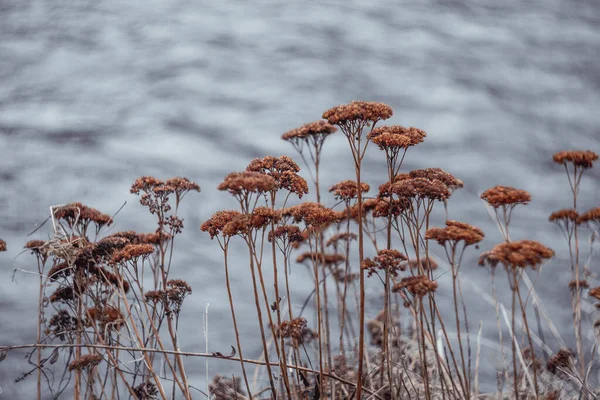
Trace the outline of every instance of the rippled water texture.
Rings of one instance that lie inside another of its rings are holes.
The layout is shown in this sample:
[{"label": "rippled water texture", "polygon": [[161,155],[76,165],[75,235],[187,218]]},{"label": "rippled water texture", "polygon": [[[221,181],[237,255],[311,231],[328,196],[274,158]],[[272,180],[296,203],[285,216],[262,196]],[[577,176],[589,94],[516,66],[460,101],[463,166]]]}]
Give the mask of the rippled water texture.
[{"label": "rippled water texture", "polygon": [[[19,251],[30,238],[48,238],[47,225],[28,239],[27,234],[48,215],[49,206],[78,200],[112,214],[126,201],[115,229],[153,230],[154,224],[127,189],[140,175],[186,176],[202,185],[203,193],[186,197],[183,207],[186,229],[178,243],[174,277],[185,277],[195,289],[183,313],[182,341],[184,349],[203,351],[201,314],[209,302],[209,349],[226,353],[233,341],[219,250],[197,227],[217,209],[235,206],[230,198],[215,187],[226,173],[243,168],[254,156],[295,154],[290,146],[278,138],[283,132],[318,118],[326,108],[357,99],[387,102],[395,111],[390,123],[419,127],[429,132],[426,142],[409,151],[404,168],[443,167],[465,181],[465,188],[450,201],[449,216],[481,226],[487,234],[482,251],[501,240],[478,196],[485,189],[500,183],[531,191],[533,204],[515,211],[512,237],[537,239],[554,248],[560,255],[542,271],[536,286],[567,341],[571,341],[566,247],[557,228],[546,222],[550,211],[570,206],[567,180],[550,159],[554,151],[573,148],[600,150],[600,74],[597,63],[600,52],[600,3],[593,1],[476,1],[361,2],[231,1],[57,1],[0,0],[0,236],[8,242],[9,251],[0,255],[0,344],[34,342],[36,277],[19,272],[12,281],[13,268],[34,268],[34,258]],[[238,256],[234,284],[248,356],[257,357],[259,350],[244,257]],[[339,134],[326,142],[323,186],[354,177],[345,140]],[[12,353],[0,366],[0,385],[6,398],[32,398],[33,379],[16,385],[13,380],[28,368],[20,353]],[[482,318],[485,336],[496,341],[492,308],[477,294],[466,288],[472,327]],[[598,168],[584,177],[581,198],[582,210],[599,204]],[[367,153],[366,179],[375,186],[385,179],[383,155],[374,147]],[[489,292],[489,273],[473,265],[477,251],[470,252],[462,276]],[[300,265],[294,268],[295,296],[301,303],[311,283]],[[499,359],[489,350],[482,357],[482,367],[487,373],[488,389],[495,387],[491,372]],[[197,361],[188,369],[194,383],[203,386],[204,362]],[[376,286],[369,288],[370,313],[374,315],[382,300]],[[237,373],[233,363],[211,362],[210,372]],[[441,293],[448,294],[448,275],[440,277]]]}]

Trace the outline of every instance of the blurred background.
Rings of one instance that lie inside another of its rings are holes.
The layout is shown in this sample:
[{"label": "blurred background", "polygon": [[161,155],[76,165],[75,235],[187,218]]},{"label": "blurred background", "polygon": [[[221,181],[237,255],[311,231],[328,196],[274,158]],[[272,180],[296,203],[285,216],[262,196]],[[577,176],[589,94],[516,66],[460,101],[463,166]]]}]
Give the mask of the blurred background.
[{"label": "blurred background", "polygon": [[[546,221],[552,211],[571,206],[569,186],[562,167],[551,163],[554,151],[583,148],[600,152],[600,68],[600,3],[593,1],[542,0],[514,1],[294,1],[88,1],[0,0],[0,237],[8,243],[8,252],[0,254],[0,345],[35,342],[37,277],[14,269],[35,269],[34,257],[21,251],[25,241],[50,237],[49,224],[28,236],[49,214],[50,205],[79,201],[112,215],[125,203],[112,230],[153,231],[156,223],[128,190],[133,180],[145,174],[163,179],[182,175],[199,183],[203,193],[187,195],[182,206],[185,229],[177,244],[173,277],[185,278],[195,290],[184,306],[181,328],[183,350],[203,351],[202,314],[209,305],[209,350],[228,353],[233,340],[219,247],[197,228],[217,210],[236,206],[231,197],[215,188],[228,172],[242,170],[254,157],[288,155],[300,160],[281,134],[320,117],[327,108],[354,100],[382,101],[392,106],[395,115],[386,123],[420,127],[429,133],[425,142],[409,150],[403,170],[440,166],[466,182],[450,201],[449,216],[481,227],[486,233],[481,252],[502,240],[479,197],[482,191],[498,184],[529,190],[533,203],[515,210],[511,232],[513,239],[535,239],[555,249],[558,257],[543,269],[535,286],[567,342],[572,343],[567,249],[559,229]],[[260,351],[244,252],[235,261],[234,286],[247,357],[258,358]],[[355,177],[345,139],[339,132],[326,140],[321,187]],[[35,378],[14,384],[14,379],[29,369],[23,352],[12,352],[0,366],[1,399],[33,399]],[[467,303],[474,332],[481,319],[485,337],[497,342],[493,308],[466,286]],[[584,175],[580,197],[581,211],[600,204],[600,175],[597,167]],[[375,188],[386,179],[384,155],[373,145],[366,156],[365,179]],[[490,272],[476,267],[477,250],[471,249],[462,268],[463,278],[490,292]],[[494,390],[498,354],[484,347],[482,389]],[[312,284],[302,265],[293,265],[295,299],[303,301]],[[194,384],[204,387],[204,360],[195,360],[186,368]],[[238,374],[237,363],[210,361],[209,374]],[[374,317],[382,303],[380,287],[369,286],[369,316]],[[441,295],[448,294],[449,274],[439,277]],[[597,257],[591,258],[591,270],[598,271]]]}]

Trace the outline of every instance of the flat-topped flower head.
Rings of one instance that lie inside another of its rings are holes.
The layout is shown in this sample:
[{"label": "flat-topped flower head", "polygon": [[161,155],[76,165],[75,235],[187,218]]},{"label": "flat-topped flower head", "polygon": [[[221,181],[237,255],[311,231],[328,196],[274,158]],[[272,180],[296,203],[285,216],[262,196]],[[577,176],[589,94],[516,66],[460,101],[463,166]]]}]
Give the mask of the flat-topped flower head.
[{"label": "flat-topped flower head", "polygon": [[273,237],[285,243],[294,244],[298,244],[304,241],[304,238],[301,231],[299,227],[294,225],[281,225],[276,227],[275,231],[269,231],[268,238],[269,242],[272,242]]},{"label": "flat-topped flower head", "polygon": [[227,191],[233,195],[241,195],[247,193],[264,193],[273,191],[276,187],[276,181],[270,176],[256,172],[248,171],[236,172],[228,174],[225,178],[223,182],[219,184],[218,189],[223,191]]},{"label": "flat-topped flower head", "polygon": [[558,223],[563,222],[572,222],[576,223],[579,218],[579,213],[574,209],[560,209],[562,210],[555,211],[550,215],[549,220],[550,222],[554,222]]},{"label": "flat-topped flower head", "polygon": [[336,234],[331,237],[327,240],[326,245],[328,247],[337,245],[340,242],[350,242],[357,239],[357,235],[351,232],[343,232]]},{"label": "flat-topped flower head", "polygon": [[149,192],[153,191],[154,188],[164,185],[163,181],[154,177],[148,176],[144,176],[137,179],[132,185],[130,192],[134,194],[139,194],[140,191]]},{"label": "flat-topped flower head", "polygon": [[[346,180],[338,183],[329,188],[329,192],[334,194],[335,199],[345,201],[343,202],[348,202],[358,197],[358,186],[357,182],[350,180]],[[362,193],[366,193],[370,190],[370,186],[365,183],[361,183],[360,187]]]},{"label": "flat-topped flower head", "polygon": [[275,180],[278,189],[285,189],[296,194],[301,198],[303,195],[308,193],[308,185],[305,179],[297,174],[300,169],[298,165],[290,158],[286,156],[277,157],[267,156],[268,157],[254,159],[247,167],[246,171],[256,172],[270,176]]},{"label": "flat-topped flower head", "polygon": [[553,155],[553,162],[560,164],[565,164],[572,163],[574,166],[586,169],[592,168],[593,164],[598,158],[598,154],[589,150],[584,151],[564,151],[558,152]]},{"label": "flat-topped flower head", "polygon": [[7,250],[6,242],[4,240],[0,239],[0,252],[3,252]]},{"label": "flat-topped flower head", "polygon": [[287,132],[282,135],[282,139],[287,141],[294,142],[298,142],[306,140],[312,137],[319,137],[324,138],[337,131],[337,128],[324,120],[319,120],[309,123],[305,124],[298,128],[291,130]]},{"label": "flat-topped flower head", "polygon": [[495,208],[503,206],[513,206],[519,204],[528,204],[531,200],[531,196],[527,191],[498,185],[485,191],[480,197],[487,202],[491,206]]},{"label": "flat-topped flower head", "polygon": [[390,191],[397,196],[401,198],[407,198],[409,199],[414,198],[434,200],[442,201],[448,199],[451,194],[447,186],[442,182],[436,179],[418,178],[407,179],[401,180],[393,184]]},{"label": "flat-topped flower head", "polygon": [[168,188],[171,192],[175,193],[178,198],[180,198],[186,193],[192,191],[200,192],[200,187],[196,182],[191,181],[187,178],[181,177],[175,177],[168,180],[163,185]]},{"label": "flat-topped flower head", "polygon": [[555,373],[561,370],[565,371],[569,371],[572,363],[573,353],[568,349],[560,349],[557,353],[550,358],[547,363],[547,368],[551,373]]},{"label": "flat-topped flower head", "polygon": [[268,207],[259,207],[254,209],[251,215],[250,223],[253,228],[257,229],[261,229],[272,223],[278,223],[281,218],[281,214],[278,210],[274,210]]},{"label": "flat-topped flower head", "polygon": [[378,102],[354,101],[349,104],[341,105],[332,108],[324,112],[322,117],[333,125],[342,125],[350,122],[359,121],[363,121],[367,123],[373,123],[390,118],[393,114],[392,108],[383,103]]},{"label": "flat-topped flower head", "polygon": [[126,246],[121,250],[120,250],[113,255],[111,262],[115,264],[132,260],[135,261],[140,258],[145,258],[154,253],[155,249],[153,245],[147,244],[131,244]]},{"label": "flat-topped flower head", "polygon": [[439,180],[451,190],[462,188],[464,185],[463,181],[455,177],[451,174],[445,171],[440,168],[428,168],[424,169],[420,169],[411,171],[408,175],[412,178],[426,178],[432,180]]},{"label": "flat-topped flower head", "polygon": [[393,286],[392,291],[397,292],[403,290],[409,293],[415,297],[423,297],[429,293],[435,292],[438,286],[437,282],[430,280],[427,276],[423,275],[417,275],[404,278],[398,283]]},{"label": "flat-topped flower head", "polygon": [[309,261],[315,262],[318,264],[323,263],[326,265],[337,265],[342,263],[347,259],[344,255],[336,253],[330,254],[326,254],[314,252],[306,252],[299,255],[296,260],[297,263],[303,263],[308,260]]},{"label": "flat-topped flower head", "polygon": [[425,239],[437,241],[440,245],[445,246],[447,242],[451,246],[461,241],[463,241],[466,246],[472,245],[478,243],[483,240],[484,234],[482,230],[469,224],[462,222],[451,220],[447,220],[445,228],[431,228],[426,232]]},{"label": "flat-topped flower head", "polygon": [[411,259],[406,262],[406,266],[413,270],[419,270],[421,269],[425,271],[438,269],[438,264],[431,258],[425,257],[421,257],[418,261],[415,257],[415,259]]},{"label": "flat-topped flower head", "polygon": [[393,199],[389,198],[382,198],[377,200],[376,206],[373,211],[373,217],[378,218],[382,218],[397,217],[410,208],[411,204],[409,200],[405,198]]},{"label": "flat-topped flower head", "polygon": [[101,363],[103,360],[102,356],[98,354],[86,354],[76,359],[69,364],[68,369],[69,371],[80,370],[90,370]]},{"label": "flat-topped flower head", "polygon": [[427,135],[425,131],[414,127],[407,128],[399,125],[394,125],[390,126],[383,126],[374,129],[366,136],[381,149],[399,148],[406,149],[409,147],[416,145],[424,141],[424,139]]},{"label": "flat-topped flower head", "polygon": [[93,222],[100,227],[105,225],[109,225],[113,222],[110,216],[102,213],[96,209],[84,205],[78,202],[74,202],[60,207],[55,208],[53,212],[54,216],[57,220],[65,220],[69,225],[73,225],[77,222],[86,223]]},{"label": "flat-topped flower head", "polygon": [[231,210],[222,210],[214,213],[211,218],[210,218],[200,226],[200,230],[204,232],[208,232],[211,238],[212,239],[222,233],[224,227],[233,219],[241,215],[241,213],[237,211]]},{"label": "flat-topped flower head", "polygon": [[403,253],[393,249],[383,249],[378,252],[376,257],[372,259],[368,258],[363,261],[361,268],[368,271],[368,276],[371,276],[379,271],[386,271],[396,277],[399,271],[404,271],[407,265],[402,262],[409,260]]},{"label": "flat-topped flower head", "polygon": [[589,210],[581,214],[577,219],[577,223],[580,224],[586,224],[595,223],[600,225],[600,207],[596,207],[594,208]]},{"label": "flat-topped flower head", "polygon": [[295,207],[293,211],[293,217],[298,222],[303,221],[306,225],[308,227],[316,229],[322,229],[333,223],[338,221],[338,216],[336,212],[326,207],[319,203],[310,202],[306,202]]},{"label": "flat-topped flower head", "polygon": [[513,242],[506,242],[496,245],[491,251],[483,253],[480,259],[480,265],[487,264],[494,266],[499,263],[503,264],[506,268],[525,268],[529,266],[534,270],[545,261],[554,256],[554,251],[538,242],[529,240],[522,240]]}]

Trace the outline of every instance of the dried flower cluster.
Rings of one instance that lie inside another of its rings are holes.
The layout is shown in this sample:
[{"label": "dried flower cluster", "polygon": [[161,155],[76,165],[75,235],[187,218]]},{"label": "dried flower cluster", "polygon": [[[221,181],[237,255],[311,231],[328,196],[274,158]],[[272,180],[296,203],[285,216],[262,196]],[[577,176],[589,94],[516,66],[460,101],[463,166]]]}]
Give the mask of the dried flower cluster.
[{"label": "dried flower cluster", "polygon": [[584,224],[595,223],[600,224],[600,207],[596,207],[594,208],[589,210],[581,214],[577,219],[577,223],[580,224]]},{"label": "dried flower cluster", "polygon": [[431,258],[425,257],[421,257],[419,261],[416,259],[411,259],[406,263],[408,267],[412,270],[419,270],[419,266],[421,266],[423,270],[434,270],[438,268],[438,264]]},{"label": "dried flower cluster", "polygon": [[317,121],[305,124],[298,128],[289,131],[282,135],[283,140],[295,142],[307,139],[314,136],[318,136],[325,137],[337,131],[336,127],[323,120],[319,120]]},{"label": "dried flower cluster", "polygon": [[[352,200],[358,198],[358,186],[357,182],[350,180],[345,180],[334,185],[330,187],[329,192],[333,193],[335,199],[344,201],[344,202],[348,203]],[[362,193],[366,193],[370,190],[370,186],[365,183],[361,183],[360,188]]]},{"label": "dried flower cluster", "polygon": [[52,333],[62,341],[65,341],[68,333],[75,331],[77,328],[77,319],[70,315],[68,311],[63,309],[59,311],[51,317],[48,324],[49,328],[46,333],[47,334]]},{"label": "dried flower cluster", "polygon": [[101,363],[103,359],[101,355],[95,354],[86,354],[76,359],[69,364],[68,369],[69,371],[80,370],[89,370],[93,368]]},{"label": "dried flower cluster", "polygon": [[375,123],[381,120],[385,120],[391,117],[393,113],[391,107],[383,103],[376,102],[354,101],[349,104],[336,106],[324,112],[321,116],[331,124],[336,125],[342,125],[349,122],[360,121]]},{"label": "dried flower cluster", "polygon": [[479,260],[479,265],[488,264],[495,267],[499,262],[508,268],[525,268],[529,266],[536,270],[540,264],[554,256],[554,251],[538,242],[529,240],[522,240],[513,242],[506,242],[496,245],[491,251],[483,253]]},{"label": "dried flower cluster", "polygon": [[569,370],[571,364],[571,360],[574,354],[568,349],[561,349],[553,356],[548,360],[547,364],[547,368],[549,372],[555,373],[560,370]]},{"label": "dried flower cluster", "polygon": [[600,286],[593,288],[589,290],[589,295],[597,300],[599,300],[600,302]]},{"label": "dried flower cluster", "polygon": [[96,209],[84,205],[78,202],[74,202],[54,209],[54,217],[58,220],[65,220],[70,226],[74,226],[76,223],[80,223],[84,225],[94,222],[100,227],[105,225],[109,225],[113,222],[110,216],[102,213]]},{"label": "dried flower cluster", "polygon": [[286,156],[277,157],[267,156],[268,157],[254,159],[247,168],[247,171],[260,173],[272,177],[275,181],[277,189],[284,189],[296,194],[299,198],[308,193],[308,185],[305,179],[298,175],[300,168],[292,159]]},{"label": "dried flower cluster", "polygon": [[270,231],[268,235],[268,241],[272,243],[273,236],[281,241],[285,244],[298,244],[304,241],[304,237],[299,227],[294,225],[281,225],[276,227],[275,231]]},{"label": "dried flower cluster", "polygon": [[210,219],[209,219],[200,226],[201,231],[208,232],[211,238],[212,239],[222,233],[224,227],[234,219],[242,215],[240,212],[232,210],[224,210],[215,212]]},{"label": "dried flower cluster", "polygon": [[384,126],[373,129],[367,136],[367,138],[377,145],[383,150],[387,148],[401,148],[405,149],[423,142],[425,137],[427,136],[426,132],[420,129],[412,127],[408,128],[398,125],[391,126]]},{"label": "dried flower cluster", "polygon": [[579,216],[578,212],[574,209],[562,209],[552,213],[549,218],[549,221],[559,223],[564,223],[566,224],[570,222],[577,223]]},{"label": "dried flower cluster", "polygon": [[357,235],[353,233],[349,232],[343,232],[334,235],[327,240],[326,245],[327,247],[334,246],[338,244],[338,242],[343,241],[349,242],[357,239]]},{"label": "dried flower cluster", "polygon": [[7,250],[6,242],[4,240],[0,239],[0,252],[3,252]]},{"label": "dried flower cluster", "polygon": [[445,228],[432,228],[427,231],[425,237],[427,239],[437,241],[440,245],[445,246],[447,242],[451,246],[461,241],[465,242],[465,246],[476,244],[483,240],[484,234],[482,230],[466,223],[452,220],[447,220]]},{"label": "dried flower cluster", "polygon": [[[464,183],[459,179],[455,177],[451,174],[439,168],[428,168],[424,169],[420,169],[409,172],[408,176],[411,178],[424,178],[432,180],[436,180],[441,181],[445,185],[451,190],[453,190],[464,187]],[[402,176],[396,176],[396,180],[402,180]]]},{"label": "dried flower cluster", "polygon": [[503,206],[507,206],[521,204],[526,204],[531,201],[531,196],[527,191],[503,186],[496,186],[486,190],[480,197],[487,202],[491,206],[495,208]]},{"label": "dried flower cluster", "polygon": [[257,172],[247,171],[242,172],[236,172],[228,174],[223,181],[217,188],[222,191],[227,191],[234,196],[238,196],[250,193],[267,193],[276,189],[277,185],[275,179],[270,176]]},{"label": "dried flower cluster", "polygon": [[361,268],[367,271],[369,277],[375,274],[379,271],[386,271],[396,277],[399,271],[404,271],[407,265],[402,262],[409,260],[404,254],[396,250],[390,249],[383,249],[378,252],[376,257],[372,259],[366,258],[361,265]]},{"label": "dried flower cluster", "polygon": [[308,328],[306,319],[300,317],[287,321],[282,321],[280,325],[276,327],[275,334],[279,337],[292,339],[292,344],[295,348],[300,344],[307,344],[318,336],[318,335],[309,328]]},{"label": "dried flower cluster", "polygon": [[112,258],[112,263],[121,263],[125,262],[130,261],[136,262],[140,257],[145,258],[149,256],[155,252],[154,246],[147,244],[130,244],[125,246],[122,250],[117,251]]},{"label": "dried flower cluster", "polygon": [[155,384],[151,382],[144,382],[133,388],[133,391],[138,399],[139,400],[153,400],[157,398],[159,392]]},{"label": "dried flower cluster", "polygon": [[299,205],[293,208],[292,214],[296,222],[303,221],[308,228],[317,229],[317,230],[325,228],[330,224],[338,221],[338,217],[337,213],[319,203],[307,202]]},{"label": "dried flower cluster", "polygon": [[423,275],[417,275],[403,278],[400,282],[393,286],[392,291],[397,292],[401,290],[405,290],[412,295],[416,297],[422,297],[430,293],[435,292],[438,286],[437,282],[430,280],[427,276]]},{"label": "dried flower cluster", "polygon": [[311,261],[326,265],[337,265],[344,262],[346,259],[344,255],[340,254],[327,254],[315,252],[306,252],[299,255],[296,260],[297,263],[302,263],[308,260]]},{"label": "dried flower cluster", "polygon": [[442,182],[436,179],[418,178],[409,178],[398,181],[391,185],[390,192],[401,198],[414,199],[425,199],[442,201],[448,199],[451,194],[447,186]]},{"label": "dried flower cluster", "polygon": [[558,152],[553,155],[553,161],[559,164],[564,164],[571,163],[578,167],[585,169],[592,168],[593,164],[598,158],[598,154],[592,151],[586,150],[588,151],[564,151]]}]

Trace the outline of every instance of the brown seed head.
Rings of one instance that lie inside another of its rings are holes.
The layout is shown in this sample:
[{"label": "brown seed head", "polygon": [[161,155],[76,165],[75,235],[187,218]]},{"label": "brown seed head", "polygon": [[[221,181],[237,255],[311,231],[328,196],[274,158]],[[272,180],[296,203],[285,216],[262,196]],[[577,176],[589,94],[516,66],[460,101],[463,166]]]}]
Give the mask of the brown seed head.
[{"label": "brown seed head", "polygon": [[[357,182],[350,180],[345,180],[334,185],[330,187],[329,192],[332,192],[337,200],[341,200],[347,202],[358,197],[358,186]],[[361,192],[364,194],[370,190],[370,185],[361,182]]]},{"label": "brown seed head", "polygon": [[251,232],[252,226],[252,216],[247,214],[239,214],[231,219],[223,228],[222,233],[225,237],[229,237],[239,235],[245,235]]},{"label": "brown seed head", "polygon": [[296,206],[292,212],[294,219],[298,222],[303,221],[307,227],[318,229],[324,228],[330,224],[338,221],[337,213],[319,203],[307,202]]},{"label": "brown seed head", "polygon": [[529,240],[521,240],[513,242],[506,242],[496,245],[490,252],[484,253],[480,259],[480,265],[485,263],[493,265],[501,263],[508,268],[525,268],[530,265],[534,271],[540,264],[554,256],[554,251],[538,242]]},{"label": "brown seed head", "polygon": [[578,212],[574,209],[562,209],[552,213],[549,218],[549,221],[554,222],[577,222],[579,217]]},{"label": "brown seed head", "polygon": [[577,289],[577,283],[580,283],[579,284],[579,290],[581,290],[589,288],[589,282],[588,284],[587,280],[580,280],[577,282],[577,280],[571,280],[568,285],[569,289],[572,291],[576,291]]},{"label": "brown seed head", "polygon": [[410,209],[411,205],[409,200],[405,198],[395,199],[386,198],[378,199],[375,209],[373,211],[373,217],[378,218],[387,218],[391,216],[396,217],[402,214],[406,210]]},{"label": "brown seed head", "polygon": [[435,200],[441,201],[449,198],[451,194],[447,186],[437,179],[432,180],[425,178],[412,178],[399,181],[393,184],[390,191],[401,198],[417,198]]},{"label": "brown seed head", "polygon": [[153,400],[158,398],[159,392],[155,384],[151,382],[143,382],[133,388],[133,391],[139,400]]},{"label": "brown seed head", "polygon": [[588,151],[564,151],[558,152],[553,155],[553,159],[555,163],[562,164],[572,163],[576,166],[581,168],[586,169],[592,168],[593,164],[598,158],[598,154],[592,151],[586,150]]},{"label": "brown seed head", "polygon": [[242,387],[242,383],[240,377],[234,377],[233,379],[227,378],[219,374],[217,374],[209,385],[209,397],[213,400],[240,400],[246,398],[245,393]]},{"label": "brown seed head", "polygon": [[121,250],[120,250],[113,255],[111,262],[115,264],[117,263],[130,261],[131,260],[135,261],[141,257],[145,258],[154,253],[155,249],[154,246],[147,244],[131,244],[126,246]]},{"label": "brown seed head", "polygon": [[3,252],[7,250],[6,243],[4,240],[0,239],[0,252]]},{"label": "brown seed head", "polygon": [[168,187],[171,191],[179,195],[191,191],[195,191],[200,192],[200,187],[196,182],[191,181],[187,178],[181,177],[175,177],[168,180],[164,183],[164,186]]},{"label": "brown seed head", "polygon": [[357,236],[356,234],[349,232],[343,232],[335,235],[328,239],[327,243],[326,241],[326,246],[329,247],[336,244],[341,241],[344,241],[349,242],[353,240],[356,240]]},{"label": "brown seed head", "polygon": [[345,124],[346,122],[362,121],[374,123],[381,120],[385,120],[391,117],[393,113],[391,108],[387,105],[383,103],[360,101],[354,101],[349,104],[341,105],[332,108],[324,112],[322,117],[333,125]]},{"label": "brown seed head", "polygon": [[68,371],[81,370],[90,370],[101,363],[103,359],[99,354],[86,354],[76,359],[68,365]]},{"label": "brown seed head", "polygon": [[140,191],[148,192],[153,191],[154,188],[165,185],[163,181],[153,177],[149,176],[143,176],[145,177],[138,178],[132,185],[130,192],[134,194],[139,194]]},{"label": "brown seed head", "polygon": [[60,302],[68,302],[74,299],[74,292],[73,287],[69,286],[64,286],[66,287],[61,287],[56,290],[55,291],[50,297],[50,301],[51,303]]},{"label": "brown seed head", "polygon": [[267,207],[258,207],[253,210],[251,216],[250,223],[253,228],[257,229],[261,229],[272,223],[277,224],[281,218],[281,212]]},{"label": "brown seed head", "polygon": [[86,206],[79,202],[75,202],[54,209],[54,217],[59,220],[66,220],[69,224],[73,224],[77,221],[84,223],[94,222],[99,226],[109,225],[113,222],[110,216],[102,213],[96,209]]},{"label": "brown seed head", "polygon": [[308,260],[313,261],[319,264],[324,262],[327,265],[337,265],[344,262],[347,259],[341,254],[325,254],[314,252],[305,252],[298,256],[296,260],[297,263],[302,263]]},{"label": "brown seed head", "polygon": [[[422,257],[420,259],[420,264],[425,271],[430,270],[434,270],[438,268],[438,264],[432,258]],[[416,259],[411,259],[405,264],[412,270],[419,270],[419,264]]]},{"label": "brown seed head", "polygon": [[[301,231],[299,227],[292,225],[281,225],[276,228],[274,232],[274,237],[286,243],[291,243],[289,244],[297,243],[301,243],[304,239]],[[268,238],[269,242],[272,242],[273,238],[273,231],[269,231]]]},{"label": "brown seed head", "polygon": [[293,193],[297,194],[301,198],[303,195],[308,193],[308,186],[307,181],[296,173],[300,170],[298,165],[290,158],[286,156],[276,157],[268,156],[261,159],[259,158],[253,160],[246,169],[247,171],[256,172],[270,176],[274,179],[278,188],[286,189]]},{"label": "brown seed head", "polygon": [[222,232],[224,227],[235,218],[240,216],[242,214],[240,212],[232,210],[227,210],[225,211],[219,211],[215,212],[211,218],[205,222],[200,226],[200,230],[204,232],[208,232],[212,240],[216,236],[218,236]]},{"label": "brown seed head", "polygon": [[412,127],[408,128],[398,125],[384,126],[376,128],[370,132],[366,137],[381,148],[379,149],[394,148],[407,148],[413,146],[422,142],[427,135],[426,132],[420,129]]},{"label": "brown seed head", "polygon": [[497,208],[501,206],[523,204],[528,204],[531,200],[531,195],[527,191],[503,186],[496,186],[485,191],[480,197],[487,202],[491,207]]},{"label": "brown seed head", "polygon": [[465,184],[459,179],[458,179],[451,174],[439,168],[429,168],[425,169],[414,170],[409,173],[410,178],[426,178],[432,180],[436,180],[441,181],[445,185],[451,190],[462,188]]},{"label": "brown seed head", "polygon": [[593,288],[589,290],[589,295],[597,300],[600,300],[600,286]]},{"label": "brown seed head", "polygon": [[596,207],[581,214],[577,219],[577,223],[580,224],[588,224],[594,222],[598,224],[600,224],[600,207]]},{"label": "brown seed head", "polygon": [[323,120],[320,120],[313,122],[302,125],[300,128],[294,129],[282,135],[282,139],[288,141],[298,141],[305,140],[313,136],[321,136],[325,137],[337,131],[337,128]]},{"label": "brown seed head", "polygon": [[406,268],[406,264],[401,263],[409,259],[402,253],[393,249],[383,249],[378,252],[376,257],[372,259],[366,258],[361,265],[362,269],[367,270],[369,277],[375,274],[379,271],[387,271],[394,276],[398,276],[398,271],[404,271]]},{"label": "brown seed head", "polygon": [[231,173],[225,177],[224,181],[217,188],[222,191],[226,190],[233,195],[240,195],[246,193],[264,193],[274,191],[277,185],[274,179],[267,175],[256,172],[246,171],[242,172],[237,172]]},{"label": "brown seed head", "polygon": [[478,243],[483,239],[484,235],[482,230],[466,223],[452,220],[447,220],[445,228],[432,228],[427,231],[425,238],[431,240],[436,240],[440,245],[445,246],[446,243],[453,245],[463,240],[466,246],[472,245]]},{"label": "brown seed head", "polygon": [[549,359],[547,365],[547,369],[552,373],[556,373],[560,369],[568,370],[570,367],[573,354],[569,349],[561,349],[553,356]]},{"label": "brown seed head", "polygon": [[401,290],[405,290],[412,295],[416,297],[422,297],[430,293],[435,292],[438,286],[437,282],[430,280],[427,276],[423,275],[417,275],[404,278],[392,288],[392,292],[397,292]]}]

